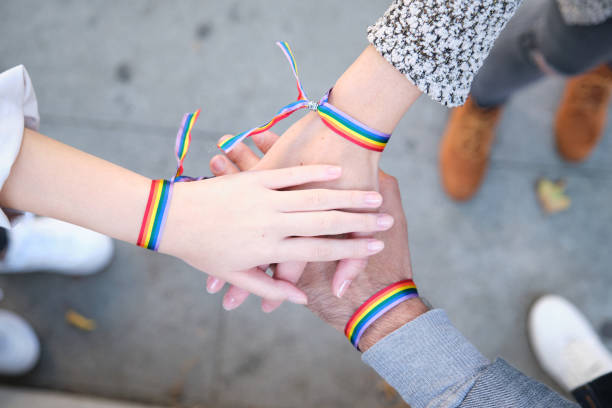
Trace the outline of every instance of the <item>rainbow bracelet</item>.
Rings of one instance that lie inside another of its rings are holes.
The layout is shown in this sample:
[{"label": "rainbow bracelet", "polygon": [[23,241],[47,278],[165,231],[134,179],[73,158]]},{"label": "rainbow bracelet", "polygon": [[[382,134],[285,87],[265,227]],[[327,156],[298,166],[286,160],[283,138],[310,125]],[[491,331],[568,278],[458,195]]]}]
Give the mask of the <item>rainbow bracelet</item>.
[{"label": "rainbow bracelet", "polygon": [[174,183],[194,181],[205,179],[207,177],[200,177],[196,178],[183,175],[183,163],[190,145],[192,128],[200,113],[200,109],[195,112],[184,115],[182,123],[177,136],[175,148],[175,153],[177,160],[177,170],[174,177],[169,180],[160,179],[158,180],[152,180],[149,195],[138,238],[137,245],[154,251],[158,250],[170,206]]},{"label": "rainbow bracelet", "polygon": [[379,152],[383,151],[391,135],[380,132],[367,126],[331,105],[328,101],[332,88],[317,103],[308,99],[300,81],[294,56],[287,42],[277,42],[289,62],[297,84],[298,96],[296,101],[285,106],[279,110],[272,120],[263,125],[238,134],[218,144],[218,147],[226,153],[230,152],[235,146],[247,137],[261,133],[269,129],[281,120],[301,109],[309,109],[316,112],[327,127],[340,136],[364,148]]},{"label": "rainbow bracelet", "polygon": [[371,297],[358,308],[346,324],[344,333],[355,348],[359,349],[359,342],[366,329],[384,314],[399,304],[409,299],[418,297],[418,292],[415,284],[412,280],[408,279],[393,284],[379,291]]},{"label": "rainbow bracelet", "polygon": [[137,245],[154,251],[158,251],[161,235],[164,228],[171,199],[173,187],[173,183],[167,180],[152,180],[149,196],[138,239]]}]

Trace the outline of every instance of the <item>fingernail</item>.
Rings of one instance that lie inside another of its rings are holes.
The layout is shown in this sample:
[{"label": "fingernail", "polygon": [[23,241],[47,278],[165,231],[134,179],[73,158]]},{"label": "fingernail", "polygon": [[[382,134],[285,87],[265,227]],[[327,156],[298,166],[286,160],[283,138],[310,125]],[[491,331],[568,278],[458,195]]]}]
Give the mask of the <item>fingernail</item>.
[{"label": "fingernail", "polygon": [[272,310],[272,305],[266,302],[263,302],[261,307],[263,312],[266,313],[270,313]]},{"label": "fingernail", "polygon": [[391,227],[393,223],[393,219],[391,216],[387,215],[379,215],[377,218],[377,224],[378,226],[386,229],[387,228]]},{"label": "fingernail", "polygon": [[224,142],[232,137],[232,135],[224,135],[224,136],[220,138],[218,143],[220,143],[220,144]]},{"label": "fingernail", "polygon": [[223,303],[223,306],[226,311],[229,311],[235,308],[236,306],[236,300],[233,296],[229,296]]},{"label": "fingernail", "polygon": [[212,278],[208,281],[207,288],[207,292],[211,294],[216,293],[216,289],[218,289],[219,281],[217,278]]},{"label": "fingernail", "polygon": [[303,305],[307,304],[307,298],[303,295],[290,295],[288,298],[289,301],[293,303]]},{"label": "fingernail", "polygon": [[336,166],[329,166],[327,170],[328,175],[333,176],[340,176],[342,171],[340,167]]},{"label": "fingernail", "polygon": [[254,142],[261,142],[263,141],[263,137],[265,137],[261,134],[257,134],[250,137],[252,138]]},{"label": "fingernail", "polygon": [[220,157],[219,157],[214,160],[213,161],[212,165],[214,170],[218,172],[222,172],[225,168],[225,160],[224,160]]},{"label": "fingernail", "polygon": [[364,200],[366,204],[376,205],[380,205],[382,202],[382,197],[380,194],[376,193],[367,193]]},{"label": "fingernail", "polygon": [[380,251],[384,248],[384,244],[382,241],[376,240],[370,240],[367,245],[368,250],[372,253],[375,253]]},{"label": "fingernail", "polygon": [[339,298],[341,298],[344,294],[349,286],[351,282],[351,280],[345,280],[341,285],[336,295]]}]

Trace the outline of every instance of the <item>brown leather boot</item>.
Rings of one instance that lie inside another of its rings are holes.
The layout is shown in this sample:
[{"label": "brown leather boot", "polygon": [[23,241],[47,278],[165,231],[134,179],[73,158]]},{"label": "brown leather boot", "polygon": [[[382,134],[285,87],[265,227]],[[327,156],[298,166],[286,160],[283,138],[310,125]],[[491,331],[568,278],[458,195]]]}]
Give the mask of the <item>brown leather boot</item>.
[{"label": "brown leather boot", "polygon": [[443,187],[449,196],[454,199],[460,201],[468,200],[476,193],[484,178],[488,165],[489,155],[495,134],[495,128],[502,111],[502,107],[488,108],[479,108],[470,97],[463,106],[453,110],[440,147],[440,170]]},{"label": "brown leather boot", "polygon": [[555,125],[556,145],[558,151],[565,160],[577,162],[586,159],[595,147],[602,136],[607,114],[608,102],[612,93],[612,69],[605,64],[587,73],[568,80],[560,106],[558,110]]}]

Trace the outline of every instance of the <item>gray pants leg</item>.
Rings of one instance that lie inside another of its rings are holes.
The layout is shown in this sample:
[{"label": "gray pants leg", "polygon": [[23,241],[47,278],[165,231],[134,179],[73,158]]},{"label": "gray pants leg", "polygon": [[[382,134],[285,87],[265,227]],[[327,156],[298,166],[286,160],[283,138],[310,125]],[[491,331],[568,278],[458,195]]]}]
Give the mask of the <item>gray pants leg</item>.
[{"label": "gray pants leg", "polygon": [[472,85],[471,93],[477,105],[484,107],[498,106],[506,102],[513,92],[542,78],[545,74],[534,60],[534,55],[539,54],[550,68],[558,73],[565,75],[575,75],[583,73],[603,63],[612,62],[612,17],[598,25],[585,26],[567,25],[563,19],[556,0],[533,0],[524,3],[498,38],[483,66],[477,74]]}]

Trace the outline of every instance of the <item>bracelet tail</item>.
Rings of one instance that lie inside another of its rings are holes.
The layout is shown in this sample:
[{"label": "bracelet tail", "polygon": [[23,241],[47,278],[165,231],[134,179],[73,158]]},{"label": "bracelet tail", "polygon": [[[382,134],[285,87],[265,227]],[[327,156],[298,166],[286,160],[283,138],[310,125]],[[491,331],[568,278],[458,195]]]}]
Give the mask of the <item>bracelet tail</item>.
[{"label": "bracelet tail", "polygon": [[223,152],[228,153],[239,143],[250,136],[265,132],[279,122],[297,111],[308,107],[309,101],[300,81],[296,62],[288,42],[277,42],[276,44],[281,48],[289,63],[296,81],[298,93],[297,100],[281,108],[270,121],[260,126],[241,133],[225,140],[217,145]]}]

